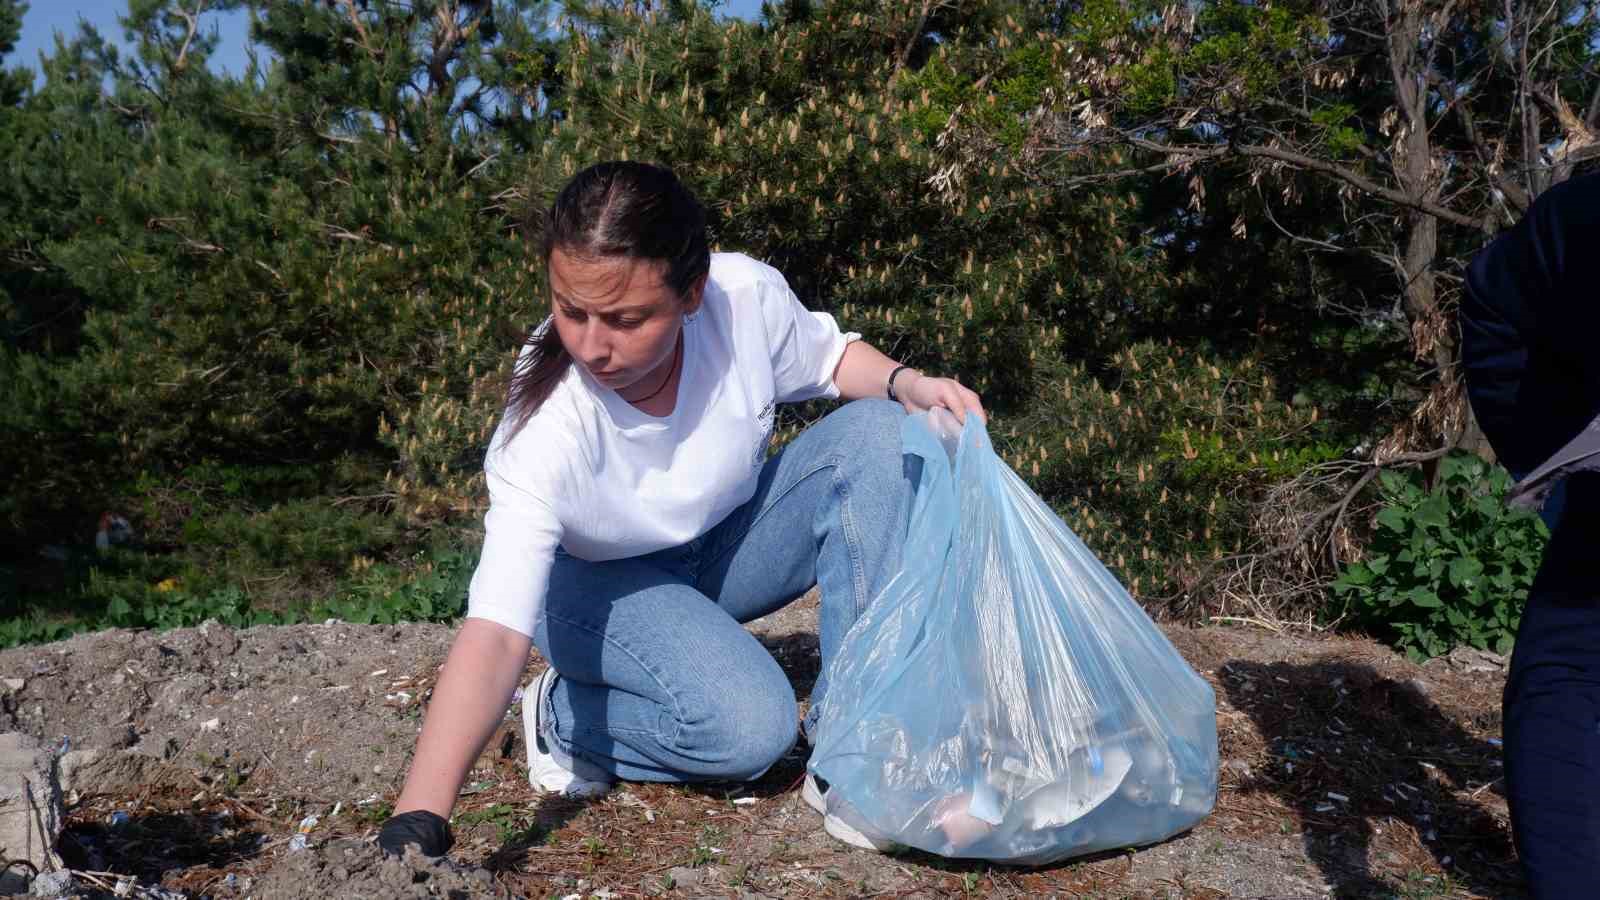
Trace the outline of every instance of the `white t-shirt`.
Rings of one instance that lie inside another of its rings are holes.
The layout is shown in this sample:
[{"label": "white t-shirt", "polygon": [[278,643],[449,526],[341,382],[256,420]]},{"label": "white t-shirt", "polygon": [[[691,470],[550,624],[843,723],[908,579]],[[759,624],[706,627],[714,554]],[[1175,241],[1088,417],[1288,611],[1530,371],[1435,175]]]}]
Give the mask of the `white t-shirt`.
[{"label": "white t-shirt", "polygon": [[773,429],[775,404],[839,395],[832,375],[854,333],[841,333],[832,315],[805,310],[779,271],[741,254],[713,253],[701,308],[684,326],[683,362],[674,410],[664,418],[642,413],[574,363],[542,406],[509,443],[503,442],[504,419],[491,441],[484,467],[490,498],[481,557],[469,588],[468,616],[487,619],[531,636],[543,609],[549,573],[558,544],[576,558],[599,561],[632,557],[684,544],[705,533],[753,496]]}]

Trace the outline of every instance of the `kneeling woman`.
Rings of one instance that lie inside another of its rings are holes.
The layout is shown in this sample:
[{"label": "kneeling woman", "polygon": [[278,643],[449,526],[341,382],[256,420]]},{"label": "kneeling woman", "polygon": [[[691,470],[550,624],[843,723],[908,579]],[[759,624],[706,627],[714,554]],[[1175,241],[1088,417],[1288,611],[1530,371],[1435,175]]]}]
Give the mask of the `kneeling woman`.
[{"label": "kneeling woman", "polygon": [[[519,356],[505,412],[484,464],[491,499],[481,560],[471,583],[469,607],[433,695],[403,792],[379,842],[394,852],[408,842],[435,856],[450,846],[447,817],[470,766],[503,716],[533,643],[551,666],[523,695],[533,785],[574,796],[597,794],[614,780],[677,782],[756,779],[793,747],[797,725],[796,696],[776,662],[741,624],[777,610],[818,584],[821,593],[820,640],[823,672],[848,629],[896,569],[912,494],[899,447],[902,417],[935,406],[982,415],[979,397],[952,379],[925,376],[902,366],[799,303],[780,272],[740,254],[709,253],[703,207],[669,170],[644,164],[611,162],[581,171],[561,190],[546,218],[542,248],[554,312]],[[851,399],[768,459],[775,405],[821,397]],[[810,726],[826,697],[826,677],[815,684]]]}]

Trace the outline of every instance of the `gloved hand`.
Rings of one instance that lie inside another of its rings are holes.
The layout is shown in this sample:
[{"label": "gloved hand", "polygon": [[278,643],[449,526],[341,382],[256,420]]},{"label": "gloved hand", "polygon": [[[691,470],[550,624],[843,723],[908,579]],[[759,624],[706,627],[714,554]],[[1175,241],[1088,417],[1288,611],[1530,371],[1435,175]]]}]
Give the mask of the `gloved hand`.
[{"label": "gloved hand", "polygon": [[426,810],[414,810],[392,816],[384,822],[378,836],[379,847],[387,855],[402,857],[406,844],[415,844],[423,855],[431,857],[440,857],[447,853],[454,841],[448,822],[437,814]]}]

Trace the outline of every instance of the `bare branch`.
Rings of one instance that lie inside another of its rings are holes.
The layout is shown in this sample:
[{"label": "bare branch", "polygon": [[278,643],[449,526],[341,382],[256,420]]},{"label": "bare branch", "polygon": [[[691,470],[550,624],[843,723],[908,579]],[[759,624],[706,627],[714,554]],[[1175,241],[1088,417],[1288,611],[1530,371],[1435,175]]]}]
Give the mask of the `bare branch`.
[{"label": "bare branch", "polygon": [[206,0],[196,0],[195,10],[191,13],[180,4],[176,8],[177,14],[185,20],[187,27],[187,32],[174,64],[174,70],[181,70],[185,67],[187,54],[198,31],[199,17],[206,5]]}]

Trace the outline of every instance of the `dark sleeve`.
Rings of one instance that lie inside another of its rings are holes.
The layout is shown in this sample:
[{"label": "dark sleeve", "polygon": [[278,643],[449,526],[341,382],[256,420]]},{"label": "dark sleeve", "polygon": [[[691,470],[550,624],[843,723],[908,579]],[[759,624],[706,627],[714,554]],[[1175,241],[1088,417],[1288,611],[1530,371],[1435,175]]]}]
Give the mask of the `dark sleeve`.
[{"label": "dark sleeve", "polygon": [[1462,359],[1469,398],[1480,425],[1503,462],[1517,475],[1526,474],[1585,427],[1600,410],[1600,241],[1600,175],[1591,175],[1558,185],[1541,196],[1520,223],[1479,252],[1470,263],[1461,309]]}]

